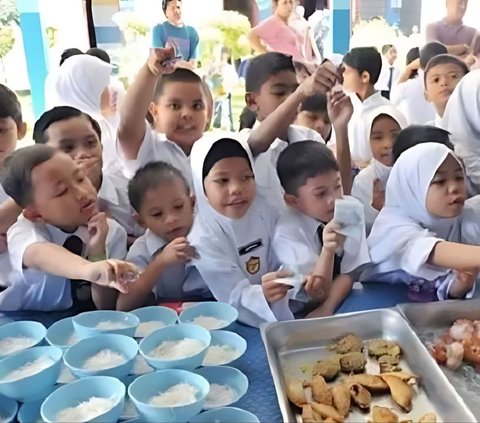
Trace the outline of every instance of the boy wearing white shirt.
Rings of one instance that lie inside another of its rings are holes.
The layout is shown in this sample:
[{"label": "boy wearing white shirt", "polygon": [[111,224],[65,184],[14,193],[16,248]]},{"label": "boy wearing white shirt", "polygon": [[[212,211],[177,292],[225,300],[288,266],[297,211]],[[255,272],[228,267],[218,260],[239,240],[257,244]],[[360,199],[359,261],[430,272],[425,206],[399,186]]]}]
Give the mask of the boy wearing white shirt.
[{"label": "boy wearing white shirt", "polygon": [[132,206],[138,214],[138,220],[147,228],[146,233],[133,244],[127,256],[127,260],[135,264],[142,272],[136,284],[125,294],[121,294],[117,301],[117,310],[130,310],[143,306],[154,293],[156,304],[160,300],[181,300],[198,293],[200,296],[210,298],[206,284],[202,282],[196,268],[188,263],[198,256],[195,247],[190,244],[187,238],[194,222],[194,199],[190,194],[190,189],[184,177],[178,169],[165,162],[152,162],[139,169],[129,184],[129,196]]},{"label": "boy wearing white shirt", "polygon": [[[138,168],[152,161],[165,161],[180,169],[191,186],[191,175],[189,157],[192,146],[203,134],[207,127],[209,111],[204,87],[199,76],[187,69],[175,69],[174,52],[173,48],[153,49],[147,62],[140,70],[124,98],[120,113],[120,120],[117,145],[120,150],[126,172],[132,177]],[[149,110],[153,120],[154,130],[144,118]]]},{"label": "boy wearing white shirt", "polygon": [[[12,277],[6,290],[0,293],[0,310],[64,310],[73,306],[82,309],[92,302],[99,308],[110,308],[116,296],[114,288],[123,292],[128,291],[128,282],[135,278],[136,272],[135,266],[115,259],[124,257],[126,250],[126,232],[117,224],[107,219],[105,214],[96,212],[96,195],[94,187],[81,169],[77,167],[69,156],[45,145],[35,145],[18,150],[7,158],[2,174],[2,183],[7,193],[23,210],[23,216],[10,229],[7,234],[12,268]],[[90,293],[84,282],[94,283]]]},{"label": "boy wearing white shirt", "polygon": [[392,89],[396,83],[400,75],[399,71],[394,65],[398,55],[397,48],[391,44],[387,44],[382,47],[382,66],[380,75],[378,80],[375,86],[376,89],[380,91],[382,96],[390,100],[391,96]]}]

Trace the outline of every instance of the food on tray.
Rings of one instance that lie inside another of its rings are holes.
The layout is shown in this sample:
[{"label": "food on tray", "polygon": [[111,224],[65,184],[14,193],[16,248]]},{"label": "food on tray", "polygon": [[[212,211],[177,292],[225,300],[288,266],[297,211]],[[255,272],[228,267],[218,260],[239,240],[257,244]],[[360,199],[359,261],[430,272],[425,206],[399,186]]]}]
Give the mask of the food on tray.
[{"label": "food on tray", "polygon": [[362,339],[354,334],[349,334],[339,339],[336,343],[329,346],[329,349],[334,350],[338,354],[345,354],[351,352],[362,352]]},{"label": "food on tray", "polygon": [[399,420],[397,415],[391,410],[388,408],[376,406],[374,406],[372,412],[372,423],[398,423]]},{"label": "food on tray", "polygon": [[318,375],[322,376],[326,381],[330,381],[336,378],[336,377],[340,372],[341,368],[340,367],[339,359],[337,360],[328,359],[319,361],[314,365],[313,370],[313,376]]},{"label": "food on tray", "polygon": [[367,344],[368,354],[373,357],[380,357],[385,356],[400,357],[401,353],[400,346],[395,342],[387,340],[381,339],[368,340]]},{"label": "food on tray", "polygon": [[313,399],[318,403],[329,405],[333,404],[332,394],[328,386],[323,377],[319,375],[313,376],[311,384]]},{"label": "food on tray", "polygon": [[349,413],[351,404],[351,400],[349,388],[346,384],[341,383],[336,385],[331,388],[331,391],[333,399],[333,405],[342,416],[346,417]]},{"label": "food on tray", "polygon": [[389,391],[389,387],[387,383],[379,376],[366,374],[357,374],[349,377],[348,381],[351,383],[357,383],[368,389],[373,392],[382,392]]},{"label": "food on tray", "polygon": [[315,416],[314,418],[312,407],[310,404],[307,404],[302,407],[302,419],[303,423],[315,423],[316,421]]},{"label": "food on tray", "polygon": [[432,344],[427,346],[430,353],[438,363],[444,365],[454,371],[465,361],[477,366],[480,365],[480,321],[474,321],[463,319],[458,319],[451,327],[448,331],[441,336]]},{"label": "food on tray", "polygon": [[410,412],[412,408],[412,402],[413,392],[411,386],[405,382],[400,378],[390,375],[382,375],[383,380],[388,384],[392,398],[401,408],[407,412]]},{"label": "food on tray", "polygon": [[356,405],[362,410],[369,410],[371,404],[372,398],[370,392],[366,388],[361,385],[357,383],[350,383],[349,386],[349,390],[352,402]]},{"label": "food on tray", "polygon": [[419,419],[419,423],[435,423],[437,422],[437,418],[435,414],[433,413],[429,413],[427,414],[426,414]]},{"label": "food on tray", "polygon": [[290,379],[287,384],[287,395],[290,402],[301,408],[303,405],[307,404],[307,401],[304,389],[304,384],[302,380],[296,379]]},{"label": "food on tray", "polygon": [[328,405],[316,403],[317,402],[312,402],[312,408],[314,413],[318,413],[322,420],[323,419],[328,419],[328,418],[332,419],[336,422],[339,423],[343,423],[344,421],[344,417],[339,414],[337,410],[333,407]]},{"label": "food on tray", "polygon": [[402,380],[402,381],[406,382],[410,384],[414,384],[416,383],[416,379],[418,379],[418,376],[410,373],[398,371],[399,372],[396,372],[384,373],[380,375],[383,379],[384,376],[392,376]]},{"label": "food on tray", "polygon": [[365,355],[361,352],[351,352],[341,356],[340,361],[341,371],[345,373],[360,373],[364,371],[366,363]]}]

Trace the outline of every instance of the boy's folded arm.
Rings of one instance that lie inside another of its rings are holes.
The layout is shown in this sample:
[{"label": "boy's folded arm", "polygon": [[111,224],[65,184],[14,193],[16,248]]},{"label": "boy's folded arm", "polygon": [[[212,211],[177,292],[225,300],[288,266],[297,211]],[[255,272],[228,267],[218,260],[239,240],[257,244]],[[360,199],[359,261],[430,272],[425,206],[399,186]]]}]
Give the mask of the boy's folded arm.
[{"label": "boy's folded arm", "polygon": [[135,160],[142,144],[143,139],[145,135],[145,119],[149,105],[151,102],[156,83],[158,79],[151,71],[146,63],[139,71],[133,83],[127,91],[122,101],[122,106],[120,110],[120,122],[118,130],[118,140],[123,154],[127,160]]}]

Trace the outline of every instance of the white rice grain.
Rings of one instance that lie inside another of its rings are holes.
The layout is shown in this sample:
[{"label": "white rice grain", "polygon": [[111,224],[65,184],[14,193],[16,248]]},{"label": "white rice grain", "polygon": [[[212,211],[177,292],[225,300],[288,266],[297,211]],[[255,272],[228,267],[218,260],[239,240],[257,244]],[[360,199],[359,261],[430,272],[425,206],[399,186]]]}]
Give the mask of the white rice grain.
[{"label": "white rice grain", "polygon": [[181,383],[171,387],[166,391],[155,396],[150,399],[149,403],[150,405],[162,407],[174,407],[185,406],[193,403],[197,401],[196,396],[198,392],[198,389],[186,383]]},{"label": "white rice grain", "polygon": [[103,370],[119,366],[127,362],[127,360],[125,356],[115,351],[108,349],[103,349],[87,359],[84,363],[82,369],[92,371]]},{"label": "white rice grain", "polygon": [[143,338],[149,335],[155,331],[162,328],[166,327],[166,323],[159,321],[148,321],[146,322],[141,322],[137,328],[135,333],[135,337],[139,338]]},{"label": "white rice grain", "polygon": [[208,348],[206,356],[203,362],[204,365],[220,365],[228,363],[236,359],[241,355],[239,351],[233,347],[228,345],[214,345]]},{"label": "white rice grain", "polygon": [[214,384],[210,384],[210,389],[209,393],[206,398],[205,402],[205,406],[209,408],[215,408],[219,407],[226,406],[234,402],[238,395],[236,391],[231,387],[227,385]]},{"label": "white rice grain", "polygon": [[224,327],[228,325],[228,322],[223,320],[218,319],[214,317],[201,315],[199,316],[198,316],[193,319],[193,323],[198,325],[208,330],[216,330]]},{"label": "white rice grain", "polygon": [[36,344],[36,339],[34,338],[23,336],[16,336],[12,337],[7,337],[1,340],[0,341],[0,353],[3,355],[8,355],[30,348]]},{"label": "white rice grain", "polygon": [[165,360],[170,360],[181,359],[193,356],[197,354],[202,351],[205,347],[204,343],[198,340],[186,338],[182,340],[170,341],[164,341],[150,352],[150,355],[153,357]]},{"label": "white rice grain", "polygon": [[112,409],[118,402],[118,399],[113,397],[109,398],[90,397],[88,401],[83,402],[76,406],[65,409],[56,414],[56,422],[70,422],[74,423],[81,422],[86,422],[106,413]]},{"label": "white rice grain", "polygon": [[3,383],[8,383],[23,379],[37,374],[50,367],[55,363],[49,356],[43,356],[16,369],[6,375],[2,380]]}]

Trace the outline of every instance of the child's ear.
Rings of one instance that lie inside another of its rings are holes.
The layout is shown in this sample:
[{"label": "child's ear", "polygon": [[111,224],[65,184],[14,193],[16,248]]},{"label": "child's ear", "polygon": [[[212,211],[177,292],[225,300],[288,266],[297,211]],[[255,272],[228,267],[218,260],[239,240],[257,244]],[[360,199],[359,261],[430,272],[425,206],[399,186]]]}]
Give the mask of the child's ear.
[{"label": "child's ear", "polygon": [[245,102],[249,110],[256,113],[258,110],[258,106],[256,100],[256,94],[254,93],[246,93],[245,96]]},{"label": "child's ear", "polygon": [[132,213],[132,217],[135,223],[136,223],[143,228],[147,228],[146,227],[143,220],[139,214],[137,212],[133,211]]},{"label": "child's ear", "polygon": [[363,71],[360,76],[361,76],[361,80],[363,84],[368,85],[366,84],[370,84],[370,75],[367,71]]},{"label": "child's ear", "polygon": [[19,125],[17,125],[17,140],[21,140],[25,137],[27,130],[27,124],[24,122],[23,122]]},{"label": "child's ear", "polygon": [[193,194],[190,198],[192,209],[195,210],[196,202],[196,198]]},{"label": "child's ear", "polygon": [[158,107],[156,103],[155,102],[151,102],[149,105],[148,110],[152,116],[152,117],[155,121],[157,118],[158,111]]},{"label": "child's ear", "polygon": [[22,212],[23,216],[28,220],[29,220],[34,223],[44,223],[44,220],[40,213],[38,213],[38,212],[34,206],[27,206]]},{"label": "child's ear", "polygon": [[297,207],[297,198],[296,196],[291,194],[285,193],[284,196],[285,203],[289,206],[295,208]]},{"label": "child's ear", "polygon": [[429,103],[431,103],[431,101],[429,97],[428,93],[425,89],[424,94],[424,96],[425,100]]}]

